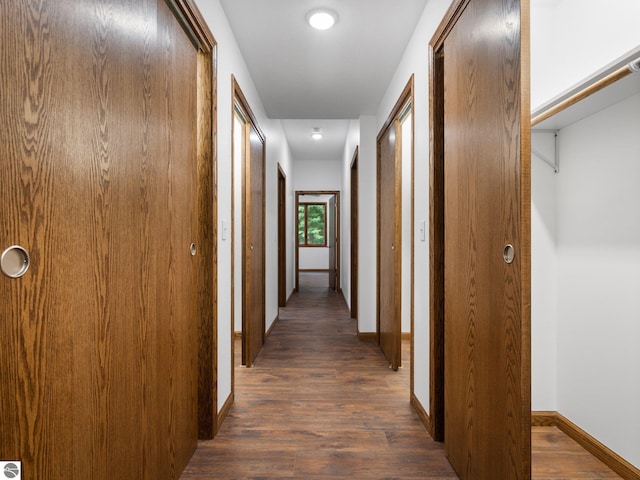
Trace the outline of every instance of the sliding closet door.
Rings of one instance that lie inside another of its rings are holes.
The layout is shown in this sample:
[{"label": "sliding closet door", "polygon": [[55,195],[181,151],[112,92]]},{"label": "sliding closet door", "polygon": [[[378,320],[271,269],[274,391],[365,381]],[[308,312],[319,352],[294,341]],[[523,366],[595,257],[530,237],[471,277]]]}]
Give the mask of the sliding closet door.
[{"label": "sliding closet door", "polygon": [[[443,174],[442,201],[443,225],[432,223],[432,228],[442,228],[443,245],[443,318],[434,317],[434,322],[444,321],[444,438],[447,455],[460,478],[467,480],[513,480],[530,478],[530,287],[529,278],[530,238],[529,225],[530,193],[528,82],[528,21],[526,4],[515,0],[470,0],[455,3],[436,36],[432,80],[435,84],[434,119],[435,178]],[[438,206],[437,189],[432,200]]]},{"label": "sliding closet door", "polygon": [[400,153],[401,143],[401,131],[399,119],[392,119],[385,130],[379,134],[377,143],[378,201],[377,209],[378,215],[377,233],[378,237],[378,263],[377,326],[380,347],[393,370],[398,370],[401,364],[401,255],[401,214],[401,157]]},{"label": "sliding closet door", "polygon": [[75,0],[35,2],[9,1],[0,3],[0,76],[2,80],[0,144],[0,251],[17,244],[25,248],[31,261],[23,277],[13,278],[10,264],[0,280],[0,459],[22,461],[24,480],[132,478],[150,480],[176,479],[197,445],[197,319],[196,260],[189,249],[197,234],[196,172],[197,148],[197,52],[164,0],[140,2]]}]

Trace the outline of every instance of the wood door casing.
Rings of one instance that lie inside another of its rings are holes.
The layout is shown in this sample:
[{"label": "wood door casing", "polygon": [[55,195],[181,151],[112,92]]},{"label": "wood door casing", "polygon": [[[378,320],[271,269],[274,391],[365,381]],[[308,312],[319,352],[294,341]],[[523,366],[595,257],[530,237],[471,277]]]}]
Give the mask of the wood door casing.
[{"label": "wood door casing", "polygon": [[46,2],[37,12],[19,1],[1,4],[1,48],[13,53],[1,56],[0,70],[5,83],[0,109],[7,126],[0,129],[2,161],[0,165],[0,248],[19,242],[31,252],[32,265],[25,276],[15,281],[0,274],[0,334],[4,340],[0,355],[0,458],[22,460],[26,479],[90,478],[100,480],[127,475],[145,480],[177,478],[195,449],[197,437],[197,259],[190,257],[189,246],[198,236],[197,163],[200,150],[198,138],[198,53],[164,1],[118,5],[124,15],[138,19],[135,32],[115,23],[111,8],[117,2]]},{"label": "wood door casing", "polygon": [[401,279],[401,259],[400,255],[401,231],[398,225],[401,205],[401,166],[400,161],[401,129],[397,118],[379,135],[377,143],[378,201],[378,264],[377,327],[379,344],[391,367],[396,371],[401,365],[401,303],[400,299]]},{"label": "wood door casing", "polygon": [[[414,78],[412,74],[377,137],[377,307],[377,324],[378,340],[392,368],[396,370],[401,366],[402,354],[401,350],[402,334],[402,287],[413,290],[413,271],[409,285],[402,285],[402,269],[403,181],[402,177],[403,165],[403,151],[402,124],[408,114],[412,115]],[[411,172],[413,172],[413,120],[411,130]],[[411,178],[411,202],[410,211],[413,218],[413,178]],[[413,243],[410,252],[405,253],[413,260]],[[409,308],[411,317],[413,309],[413,299]],[[411,217],[410,229],[413,233],[413,221]]]},{"label": "wood door casing", "polygon": [[278,307],[285,307],[287,302],[286,279],[286,247],[287,243],[286,238],[286,176],[279,164],[277,176],[278,180],[278,189],[277,193],[278,197]]},{"label": "wood door casing", "polygon": [[265,330],[265,200],[265,147],[266,139],[246,98],[236,79],[232,77],[233,102],[232,119],[236,117],[237,111],[241,113],[243,133],[243,148],[240,157],[241,165],[242,231],[242,364],[251,367],[264,342]]},{"label": "wood door casing", "polygon": [[351,196],[350,207],[350,230],[351,234],[350,257],[350,288],[351,318],[358,319],[358,267],[359,237],[359,210],[358,189],[359,185],[358,178],[358,148],[357,146],[352,160],[350,184],[351,186],[350,192]]},{"label": "wood door casing", "polygon": [[[340,191],[318,190],[295,191],[295,215],[294,219],[296,227],[294,232],[295,236],[295,285],[294,290],[299,292],[299,272],[300,248],[298,236],[298,208],[308,202],[301,201],[300,197],[308,195],[311,196],[333,196],[336,205],[335,216],[335,253],[336,257],[335,264],[335,275],[338,292],[340,287],[340,247],[341,243],[340,220]],[[325,220],[325,233],[328,239],[328,225]],[[318,203],[315,199],[307,203]],[[328,206],[327,211],[326,219],[328,219]]]},{"label": "wood door casing", "polygon": [[[529,479],[531,475],[530,416],[530,191],[528,77],[528,5],[515,0],[467,0],[453,5],[432,41],[432,94],[439,98],[432,100],[432,202],[441,212],[432,212],[432,240],[443,243],[432,251],[432,275],[436,283],[432,303],[433,323],[443,322],[442,337],[432,338],[432,342],[444,342],[443,358],[438,367],[444,370],[444,394],[444,441],[448,457],[461,479],[485,480]],[[513,264],[503,261],[503,250],[506,244],[513,244],[516,254]],[[490,34],[483,25],[493,25]],[[436,418],[443,412],[433,411]]]}]

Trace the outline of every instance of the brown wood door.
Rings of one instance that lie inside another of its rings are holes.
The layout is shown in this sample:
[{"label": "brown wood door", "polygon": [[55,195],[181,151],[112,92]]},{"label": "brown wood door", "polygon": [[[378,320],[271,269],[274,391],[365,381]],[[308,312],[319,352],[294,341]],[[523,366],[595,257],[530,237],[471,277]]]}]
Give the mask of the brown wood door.
[{"label": "brown wood door", "polygon": [[3,2],[0,6],[0,76],[3,80],[0,138],[0,250],[18,243],[30,252],[31,264],[24,277],[13,279],[0,273],[0,459],[22,460],[24,479],[110,479],[125,476],[149,480],[177,478],[197,445],[197,357],[196,264],[190,253],[190,242],[195,242],[198,209],[196,201],[197,52],[163,0],[146,3],[78,0],[73,2],[43,2],[36,10],[29,2]]},{"label": "brown wood door", "polygon": [[278,168],[278,189],[277,193],[278,197],[278,307],[285,307],[287,302],[286,279],[286,247],[287,243],[286,226],[286,177],[279,165]]},{"label": "brown wood door", "polygon": [[358,149],[357,147],[352,161],[351,170],[351,177],[350,181],[351,187],[350,194],[351,204],[350,227],[351,237],[350,254],[350,269],[351,273],[350,284],[351,318],[358,318],[358,267],[359,235],[358,188],[359,184],[358,179]]},{"label": "brown wood door", "polygon": [[246,159],[245,180],[245,246],[244,299],[245,311],[243,316],[244,364],[248,367],[252,366],[264,343],[265,323],[265,253],[264,249],[265,241],[264,202],[264,172],[265,152],[263,138],[252,123],[246,123],[248,146],[246,150],[249,154]]},{"label": "brown wood door", "polygon": [[329,286],[334,292],[337,288],[337,267],[336,269],[337,255],[336,228],[336,200],[335,196],[332,196],[327,203],[326,216],[326,224],[327,246],[329,250]]},{"label": "brown wood door", "polygon": [[377,322],[379,341],[382,350],[393,369],[397,370],[401,364],[401,307],[400,296],[401,268],[400,259],[401,233],[399,228],[400,214],[400,160],[401,130],[399,121],[395,120],[379,135],[377,148],[378,196],[378,314]]},{"label": "brown wood door", "polygon": [[[447,456],[461,479],[473,480],[513,480],[530,478],[530,457],[529,228],[529,160],[528,139],[529,125],[526,38],[528,16],[518,0],[472,0],[454,5],[452,20],[444,19],[447,26],[437,53],[435,79],[441,78],[440,92],[443,96],[442,121],[444,193],[444,437]],[[506,245],[512,245],[515,256],[511,264],[503,258]]]}]

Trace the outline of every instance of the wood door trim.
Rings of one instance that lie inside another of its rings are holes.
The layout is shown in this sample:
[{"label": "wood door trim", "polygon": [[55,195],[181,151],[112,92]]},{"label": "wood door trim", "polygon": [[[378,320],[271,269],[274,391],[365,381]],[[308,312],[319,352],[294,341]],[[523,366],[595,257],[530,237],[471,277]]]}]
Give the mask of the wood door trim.
[{"label": "wood door trim", "polygon": [[295,190],[295,219],[294,223],[295,227],[295,286],[294,291],[299,292],[299,272],[304,270],[299,269],[299,248],[310,248],[308,247],[299,247],[298,242],[298,233],[297,229],[298,221],[298,208],[301,203],[299,199],[300,196],[309,195],[335,195],[336,199],[336,237],[337,235],[336,246],[337,280],[337,291],[339,291],[340,267],[340,201],[340,191],[332,190]]},{"label": "wood door trim", "polygon": [[429,137],[430,141],[429,174],[429,210],[430,308],[430,402],[431,437],[437,441],[444,442],[444,418],[445,412],[444,389],[444,212],[444,130],[443,126],[444,104],[443,54],[442,49],[445,39],[468,4],[470,0],[455,0],[450,6],[432,37],[429,47]]},{"label": "wood door trim", "polygon": [[[263,146],[262,153],[262,176],[261,180],[263,196],[261,208],[263,225],[261,238],[262,248],[262,271],[266,273],[266,257],[265,253],[266,239],[265,233],[266,229],[266,197],[265,193],[266,179],[266,138],[258,123],[256,118],[235,76],[231,74],[232,90],[231,117],[233,122],[237,102],[247,119],[246,127],[247,131],[245,142],[246,153],[250,156],[250,129],[255,130]],[[241,189],[242,187],[243,211],[243,223],[247,222],[249,210],[245,202],[246,194],[246,173],[243,162]],[[243,227],[242,242],[242,270],[244,276],[248,255],[245,234],[245,230]],[[261,287],[263,306],[263,312],[266,312],[265,296],[266,284],[264,275],[261,280]],[[261,321],[262,326],[261,330],[262,342],[264,344],[266,322],[265,315],[263,315]],[[247,367],[251,366],[251,353],[248,348],[244,355]],[[233,366],[234,356],[233,327],[231,327],[232,335],[231,361]],[[246,281],[244,285],[242,296],[243,300],[243,312],[246,298]],[[234,394],[234,386],[235,378],[232,367],[232,394]],[[234,280],[234,264],[232,259],[232,293]],[[235,231],[234,218],[232,218],[232,232]],[[236,319],[232,318],[233,323]]]},{"label": "wood door trim", "polygon": [[554,427],[554,425],[579,444],[586,450],[623,478],[627,479],[640,480],[640,470],[606,446],[558,412],[554,411],[532,411],[531,422],[533,426]]},{"label": "wood door trim", "polygon": [[236,100],[239,103],[246,114],[249,118],[248,119],[258,134],[263,144],[266,144],[266,138],[258,123],[256,118],[235,76],[232,74],[232,90],[233,94],[232,111],[233,113],[234,103]]},{"label": "wood door trim", "polygon": [[187,34],[192,40],[197,48],[203,53],[212,53],[217,43],[204,18],[193,0],[165,0],[169,7],[174,13],[178,21],[185,30]]},{"label": "wood door trim", "polygon": [[358,315],[358,267],[359,245],[359,191],[358,162],[359,148],[356,146],[352,159],[350,167],[350,188],[351,199],[350,206],[350,226],[351,236],[350,240],[351,244],[350,261],[350,302],[351,318],[357,319]]},{"label": "wood door trim", "polygon": [[[278,307],[285,307],[287,299],[286,290],[286,175],[279,162],[277,166],[278,190],[277,194],[278,196]],[[284,181],[284,187],[281,186],[281,181]],[[280,191],[282,187],[285,191]]]},{"label": "wood door trim", "polygon": [[[377,164],[376,187],[377,194],[376,203],[376,221],[377,225],[376,232],[377,243],[376,252],[376,336],[380,343],[380,274],[381,210],[380,197],[381,191],[380,164],[381,160],[380,153],[380,143],[387,130],[397,122],[406,104],[410,101],[412,113],[414,104],[414,76],[412,74],[377,136],[376,141],[376,156]],[[395,203],[394,207],[396,218],[401,220],[396,222],[394,236],[396,245],[400,247],[395,250],[395,268],[400,279],[402,275],[402,259],[401,255],[402,247],[402,158],[398,159],[398,152],[401,148],[401,134],[395,145],[395,168],[396,172],[395,185]],[[411,166],[412,170],[411,193],[411,235],[413,238],[414,194],[414,153],[413,149],[414,121],[412,114],[412,129]],[[411,289],[410,324],[413,332],[413,266],[412,267],[409,289]],[[411,367],[410,382],[410,391],[413,392],[413,340],[412,342],[410,363]],[[398,285],[394,293],[394,301],[396,305],[400,305],[401,299],[401,290]],[[412,239],[411,246],[411,264],[413,265],[414,251],[414,244]],[[401,332],[401,318],[397,318],[394,322],[400,322],[398,328]]]},{"label": "wood door trim", "polygon": [[471,0],[455,0],[450,6],[443,18],[439,26],[434,33],[430,42],[430,46],[437,51],[442,47],[446,38],[457,21]]},{"label": "wood door trim", "polygon": [[217,352],[217,270],[210,267],[217,264],[217,219],[218,215],[217,186],[217,42],[200,11],[193,0],[172,0],[167,3],[183,27],[189,30],[188,35],[196,38],[198,42],[197,65],[198,76],[197,83],[198,94],[197,141],[197,191],[199,215],[197,247],[199,254],[197,282],[198,288],[198,436],[202,440],[215,437],[219,423],[218,415],[217,386],[218,371]]},{"label": "wood door trim", "polygon": [[444,389],[444,250],[444,130],[443,125],[444,107],[443,55],[432,44],[429,50],[430,102],[429,123],[430,127],[429,192],[429,218],[430,308],[430,401],[431,437],[437,441],[444,441],[444,418],[445,412]]}]

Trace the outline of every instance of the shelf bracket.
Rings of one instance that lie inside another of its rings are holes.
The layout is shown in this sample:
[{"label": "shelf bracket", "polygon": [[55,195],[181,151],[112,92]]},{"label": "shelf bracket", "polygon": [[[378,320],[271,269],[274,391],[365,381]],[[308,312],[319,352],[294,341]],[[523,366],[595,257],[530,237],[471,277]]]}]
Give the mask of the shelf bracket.
[{"label": "shelf bracket", "polygon": [[531,153],[540,159],[553,168],[555,173],[559,173],[559,144],[558,140],[559,130],[553,129],[532,129],[531,133],[554,134],[554,152],[552,160],[546,155],[531,147]]}]

